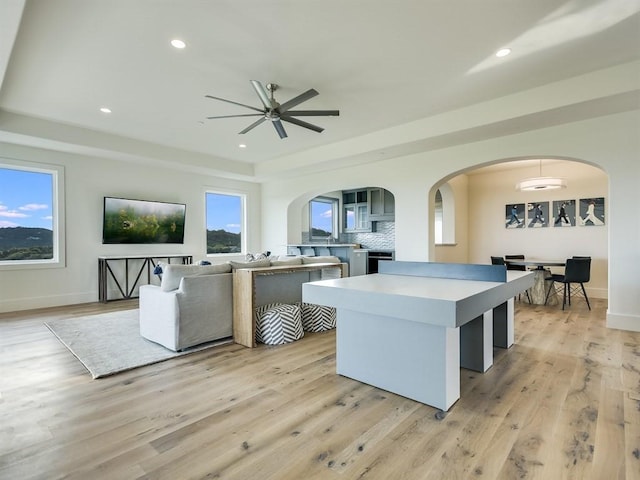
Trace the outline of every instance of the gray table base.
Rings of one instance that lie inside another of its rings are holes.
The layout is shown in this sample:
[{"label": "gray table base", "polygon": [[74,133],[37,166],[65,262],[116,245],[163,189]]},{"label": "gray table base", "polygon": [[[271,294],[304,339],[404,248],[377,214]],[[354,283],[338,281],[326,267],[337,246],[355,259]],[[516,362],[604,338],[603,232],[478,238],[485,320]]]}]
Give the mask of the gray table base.
[{"label": "gray table base", "polygon": [[449,328],[392,317],[338,308],[337,313],[336,352],[337,373],[446,411],[460,398],[460,367],[482,372],[486,371],[493,365],[493,345],[508,349],[514,342],[513,311],[513,298],[504,303],[458,328]]}]

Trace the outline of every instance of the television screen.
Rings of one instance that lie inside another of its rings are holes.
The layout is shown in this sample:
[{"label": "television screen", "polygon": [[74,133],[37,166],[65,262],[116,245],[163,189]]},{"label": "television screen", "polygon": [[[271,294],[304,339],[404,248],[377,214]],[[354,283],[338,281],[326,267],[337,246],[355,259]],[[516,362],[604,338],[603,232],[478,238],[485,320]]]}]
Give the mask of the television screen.
[{"label": "television screen", "polygon": [[180,204],[108,197],[104,197],[103,236],[103,244],[138,244],[161,243],[184,243],[184,229],[186,205]]}]

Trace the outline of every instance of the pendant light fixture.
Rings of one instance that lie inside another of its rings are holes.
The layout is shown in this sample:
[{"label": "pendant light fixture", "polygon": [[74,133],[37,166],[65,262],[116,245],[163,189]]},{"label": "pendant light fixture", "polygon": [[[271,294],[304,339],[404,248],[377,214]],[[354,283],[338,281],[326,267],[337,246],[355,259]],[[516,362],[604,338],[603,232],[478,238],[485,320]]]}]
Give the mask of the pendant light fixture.
[{"label": "pendant light fixture", "polygon": [[564,188],[568,187],[564,178],[554,177],[546,177],[542,176],[542,158],[539,161],[539,176],[525,179],[517,183],[516,184],[516,190],[525,191],[529,191],[546,190]]}]

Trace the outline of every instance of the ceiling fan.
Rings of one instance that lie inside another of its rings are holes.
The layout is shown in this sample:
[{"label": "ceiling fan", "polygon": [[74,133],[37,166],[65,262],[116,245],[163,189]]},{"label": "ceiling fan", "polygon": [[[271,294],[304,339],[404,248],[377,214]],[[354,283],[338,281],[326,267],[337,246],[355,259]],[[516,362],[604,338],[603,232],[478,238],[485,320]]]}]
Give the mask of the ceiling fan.
[{"label": "ceiling fan", "polygon": [[241,106],[251,109],[259,113],[233,115],[207,117],[207,119],[233,118],[240,117],[260,116],[262,117],[238,133],[243,135],[267,120],[271,121],[280,138],[282,139],[287,137],[282,121],[315,131],[319,133],[325,129],[294,117],[301,116],[339,116],[339,110],[292,110],[290,109],[320,94],[314,89],[310,89],[282,104],[278,103],[274,97],[274,93],[278,88],[277,84],[270,83],[264,86],[258,81],[251,80],[252,85],[263,105],[262,109],[218,97],[207,95],[205,97]]}]

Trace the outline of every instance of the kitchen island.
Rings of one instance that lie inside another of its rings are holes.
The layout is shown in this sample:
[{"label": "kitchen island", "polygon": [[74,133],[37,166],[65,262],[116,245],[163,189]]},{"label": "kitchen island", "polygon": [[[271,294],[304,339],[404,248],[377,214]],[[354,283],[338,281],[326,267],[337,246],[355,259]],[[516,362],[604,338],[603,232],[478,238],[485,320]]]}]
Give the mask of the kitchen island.
[{"label": "kitchen island", "polygon": [[360,244],[350,243],[309,243],[307,244],[291,244],[287,245],[287,255],[294,255],[321,256],[335,256],[339,258],[341,262],[349,264],[349,276],[355,276],[367,274],[367,254],[365,250],[360,249]]}]

